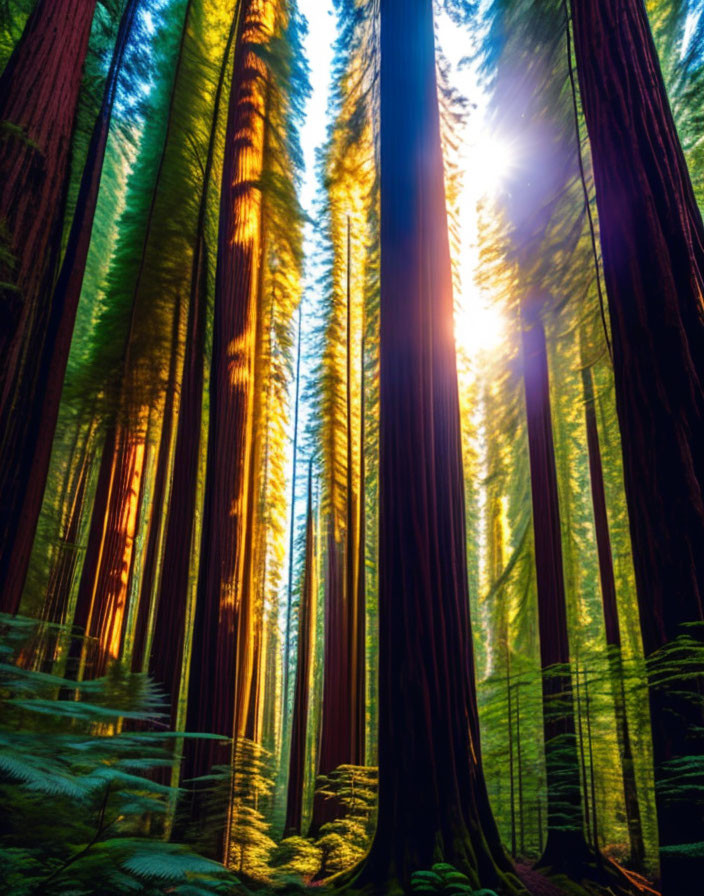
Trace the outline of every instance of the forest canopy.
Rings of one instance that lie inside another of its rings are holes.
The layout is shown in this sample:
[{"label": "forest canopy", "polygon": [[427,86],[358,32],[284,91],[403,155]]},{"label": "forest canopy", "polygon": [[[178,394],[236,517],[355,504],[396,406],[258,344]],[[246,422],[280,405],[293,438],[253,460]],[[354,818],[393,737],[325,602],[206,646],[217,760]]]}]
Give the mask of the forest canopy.
[{"label": "forest canopy", "polygon": [[300,894],[309,891],[440,896],[698,896],[704,883],[704,0],[0,0],[0,889],[9,896]]}]

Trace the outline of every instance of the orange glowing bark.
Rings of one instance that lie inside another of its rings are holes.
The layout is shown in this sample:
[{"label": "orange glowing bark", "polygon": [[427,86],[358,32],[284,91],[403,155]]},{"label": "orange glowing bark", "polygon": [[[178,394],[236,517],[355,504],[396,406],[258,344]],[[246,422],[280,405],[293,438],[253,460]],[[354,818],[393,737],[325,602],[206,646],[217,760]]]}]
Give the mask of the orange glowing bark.
[{"label": "orange glowing bark", "polygon": [[[254,404],[254,373],[262,244],[261,237],[262,196],[259,181],[262,173],[266,124],[267,67],[254,47],[263,45],[272,34],[276,4],[270,0],[245,0],[242,6],[228,116],[221,197],[210,394],[211,408],[201,567],[194,633],[187,726],[188,730],[212,732],[230,736],[244,729],[252,665],[252,608],[244,582],[249,512],[253,498],[251,480]],[[212,741],[190,744],[186,758],[186,775],[205,773],[214,761],[228,758]]]}]

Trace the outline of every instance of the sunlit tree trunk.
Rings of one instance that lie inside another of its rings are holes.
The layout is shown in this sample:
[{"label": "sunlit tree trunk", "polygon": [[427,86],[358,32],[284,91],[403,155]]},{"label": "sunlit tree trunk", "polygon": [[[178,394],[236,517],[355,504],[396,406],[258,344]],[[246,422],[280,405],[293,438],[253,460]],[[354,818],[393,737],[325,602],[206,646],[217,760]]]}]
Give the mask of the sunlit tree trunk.
[{"label": "sunlit tree trunk", "polygon": [[288,572],[286,621],[283,664],[284,668],[282,707],[284,731],[286,730],[288,719],[289,677],[290,655],[290,640],[292,617],[293,572],[294,552],[294,537],[296,522],[295,510],[296,502],[296,482],[298,439],[300,387],[300,372],[302,341],[302,305],[299,306],[297,336],[295,379],[294,422],[292,457],[291,491]]},{"label": "sunlit tree trunk", "polygon": [[691,889],[691,882],[704,879],[704,803],[701,798],[704,774],[689,765],[686,779],[677,774],[678,761],[704,753],[703,684],[701,675],[669,685],[660,684],[664,649],[685,632],[701,647],[704,640],[704,267],[704,228],[676,131],[642,0],[590,0],[572,3],[575,46],[584,113],[590,139],[605,279],[611,320],[616,398],[622,441],[625,480],[644,652],[650,663],[650,695],[663,895],[674,896]]},{"label": "sunlit tree trunk", "polygon": [[379,644],[379,793],[378,822],[373,844],[354,884],[384,886],[396,879],[408,887],[410,874],[443,859],[468,874],[471,883],[514,892],[509,862],[501,846],[482,775],[469,612],[459,403],[453,325],[453,299],[436,81],[432,1],[381,0],[381,243]]},{"label": "sunlit tree trunk", "polygon": [[301,833],[303,807],[310,682],[311,652],[315,614],[314,551],[314,522],[312,500],[312,462],[309,470],[304,569],[299,605],[298,637],[296,675],[291,730],[291,745],[287,793],[286,818],[284,828],[285,836]]},{"label": "sunlit tree trunk", "polygon": [[163,555],[155,557],[154,612],[153,632],[145,632],[149,672],[166,692],[170,708],[172,726],[176,724],[181,676],[193,541],[194,537],[200,457],[203,402],[205,338],[208,303],[208,280],[209,252],[205,228],[216,146],[217,128],[225,81],[240,20],[237,10],[231,24],[214,99],[214,111],[197,220],[191,269],[185,349],[170,492],[166,513]]},{"label": "sunlit tree trunk", "polygon": [[626,708],[623,661],[621,650],[621,637],[616,593],[616,589],[600,447],[591,369],[585,365],[582,369],[582,375],[592,500],[597,546],[604,620],[616,720],[618,742],[622,765],[624,800],[628,825],[631,863],[638,870],[642,869],[644,858],[644,844],[631,740]]},{"label": "sunlit tree trunk", "polygon": [[[232,736],[245,725],[246,703],[234,695],[246,692],[248,683],[236,671],[243,664],[251,670],[251,659],[243,659],[243,651],[250,653],[251,608],[244,598],[245,548],[250,505],[255,498],[250,489],[255,391],[253,387],[261,258],[261,190],[258,183],[263,164],[267,70],[261,57],[251,46],[264,44],[272,31],[274,16],[273,0],[244,0],[241,9],[241,35],[238,39],[228,117],[222,183],[211,375],[211,398],[206,499],[203,527],[201,571],[195,621],[188,707],[188,729]],[[211,740],[194,744],[187,754],[187,777],[207,772],[216,754]],[[236,701],[240,706],[239,718],[235,718]]]},{"label": "sunlit tree trunk", "polygon": [[547,356],[544,332],[536,302],[526,301],[523,308],[524,321],[522,335],[525,395],[530,462],[541,662],[543,673],[543,721],[546,761],[548,816],[547,820],[548,836],[540,864],[569,872],[581,870],[587,858],[587,847],[584,837],[580,785],[580,769],[575,731],[575,720],[571,678],[557,478],[550,406]]},{"label": "sunlit tree trunk", "polygon": [[[83,70],[96,0],[39,0],[0,79],[0,212],[2,252],[0,260],[0,487],[3,496],[0,511],[0,608],[13,614],[18,609],[44,486],[31,480],[32,450],[36,447],[49,456],[52,434],[39,430],[34,403],[39,361],[56,334],[49,330],[52,308],[52,285],[59,259],[63,218],[70,166],[70,151]],[[35,490],[31,526],[23,516],[26,489]]]}]

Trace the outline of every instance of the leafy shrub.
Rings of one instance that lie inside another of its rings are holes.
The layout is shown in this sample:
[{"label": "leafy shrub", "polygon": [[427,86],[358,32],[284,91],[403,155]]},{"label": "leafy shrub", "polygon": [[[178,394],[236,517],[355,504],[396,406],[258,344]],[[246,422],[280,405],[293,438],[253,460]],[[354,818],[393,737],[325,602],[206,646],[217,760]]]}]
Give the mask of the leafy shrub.
[{"label": "leafy shrub", "polygon": [[0,798],[3,808],[0,830],[0,891],[9,896],[27,896],[31,894],[81,896],[133,893],[151,896],[167,892],[179,896],[208,896],[232,891],[238,882],[222,865],[191,852],[186,846],[157,839],[177,790],[156,780],[155,770],[173,766],[175,733],[159,728],[161,703],[155,688],[146,676],[127,673],[115,665],[104,679],[80,682],[20,666],[23,648],[35,634],[35,621],[0,616]]}]

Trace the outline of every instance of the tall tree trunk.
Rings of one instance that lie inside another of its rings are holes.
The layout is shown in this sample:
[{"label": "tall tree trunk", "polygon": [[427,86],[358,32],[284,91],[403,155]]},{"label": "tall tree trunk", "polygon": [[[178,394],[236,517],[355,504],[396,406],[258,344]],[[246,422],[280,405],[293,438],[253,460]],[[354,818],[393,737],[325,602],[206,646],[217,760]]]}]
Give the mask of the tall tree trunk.
[{"label": "tall tree trunk", "polygon": [[[0,79],[0,221],[7,232],[0,237],[5,244],[0,259],[0,484],[3,499],[0,508],[0,608],[13,614],[18,609],[44,485],[31,480],[31,453],[35,447],[49,455],[53,431],[47,435],[38,425],[34,393],[39,359],[44,359],[47,339],[52,339],[52,284],[59,258],[64,209],[70,169],[70,151],[84,64],[96,0],[39,0]],[[26,489],[33,489],[33,522],[22,517]]]},{"label": "tall tree trunk", "polygon": [[625,480],[644,652],[650,663],[650,697],[663,896],[686,893],[693,882],[704,879],[704,805],[701,798],[704,774],[688,764],[686,778],[678,775],[678,766],[704,753],[703,682],[701,674],[665,685],[657,667],[675,638],[686,633],[700,648],[704,640],[704,319],[704,229],[673,119],[642,0],[592,0],[572,3],[576,55],[584,110],[591,146],[604,271],[611,318],[616,398],[622,441]]},{"label": "tall tree trunk", "polygon": [[574,709],[571,678],[558,492],[549,392],[549,382],[545,337],[537,303],[526,301],[523,308],[524,324],[522,334],[525,394],[530,462],[541,659],[548,809],[548,838],[539,864],[572,873],[581,872],[589,853],[584,837]]},{"label": "tall tree trunk", "polygon": [[292,473],[290,515],[288,580],[287,591],[287,604],[284,655],[283,701],[282,712],[284,733],[286,730],[288,718],[289,676],[290,654],[290,638],[292,615],[293,572],[294,556],[295,512],[298,433],[300,385],[300,376],[302,320],[302,304],[299,308],[295,377],[294,430],[292,456]]},{"label": "tall tree trunk", "polygon": [[309,466],[304,569],[303,580],[299,604],[298,637],[296,675],[291,731],[291,749],[290,753],[286,811],[284,830],[285,836],[301,833],[303,807],[308,716],[311,651],[314,630],[315,610],[314,562],[315,556],[313,507],[312,502],[312,460]]},{"label": "tall tree trunk", "polygon": [[181,390],[168,509],[163,509],[166,515],[163,556],[156,559],[153,633],[146,636],[147,662],[150,673],[165,691],[169,703],[172,727],[176,726],[181,679],[187,605],[195,522],[203,404],[205,338],[208,304],[208,246],[205,233],[209,194],[216,148],[217,126],[226,76],[240,21],[239,7],[233,16],[220,70],[213,106],[214,110],[195,233],[189,296],[185,351],[181,383]]},{"label": "tall tree trunk", "polygon": [[[25,579],[47,478],[61,395],[85,269],[119,75],[140,0],[128,0],[121,19],[100,109],[93,127],[66,250],[51,301],[37,362],[19,372],[9,431],[0,452],[0,490],[11,502],[6,506],[11,536],[3,545],[12,557],[12,565],[4,586],[6,602],[18,605]],[[13,477],[6,481],[9,470]]]},{"label": "tall tree trunk", "polygon": [[359,458],[358,514],[357,525],[357,568],[355,600],[355,612],[352,622],[355,639],[353,646],[353,662],[354,676],[351,684],[353,748],[353,764],[364,765],[366,761],[366,576],[366,525],[365,470],[365,357],[364,314],[362,328],[362,342],[360,356],[360,435]]},{"label": "tall tree trunk", "polygon": [[436,81],[432,0],[381,0],[381,270],[380,389],[379,674],[379,800],[377,829],[371,850],[354,884],[386,885],[395,878],[408,887],[411,872],[443,859],[468,874],[472,885],[492,886],[508,893],[522,889],[511,876],[511,866],[501,846],[482,774],[469,611],[460,423],[453,321],[453,298]]},{"label": "tall tree trunk", "polygon": [[621,760],[624,797],[629,836],[631,865],[642,871],[645,853],[636,778],[626,706],[623,661],[621,649],[621,638],[606,500],[592,376],[591,369],[585,364],[582,368],[582,376],[592,501],[596,536],[605,629],[616,722],[616,730]]},{"label": "tall tree trunk", "polygon": [[[349,642],[348,621],[344,599],[345,577],[343,542],[336,540],[332,515],[328,524],[325,576],[323,687],[319,744],[317,755],[317,776],[327,776],[339,766],[350,762],[350,703],[348,657]],[[337,817],[341,810],[340,804],[332,798],[326,798],[315,792],[309,837],[317,836],[322,825]]]},{"label": "tall tree trunk", "polygon": [[[262,172],[264,147],[267,68],[253,45],[261,46],[271,34],[274,16],[274,0],[243,0],[228,115],[222,182],[211,375],[211,398],[206,495],[203,529],[201,571],[195,621],[188,706],[187,729],[232,736],[245,724],[242,716],[235,718],[236,693],[247,684],[237,680],[238,650],[252,650],[241,636],[249,631],[251,610],[243,598],[248,510],[255,496],[250,492],[250,467],[253,441],[254,393],[253,385],[257,326],[261,243],[261,190],[258,182]],[[187,777],[207,772],[213,760],[213,741],[200,741],[187,749]]]},{"label": "tall tree trunk", "polygon": [[350,716],[349,731],[350,741],[348,762],[353,765],[362,765],[364,761],[364,656],[360,654],[364,628],[364,609],[359,603],[360,550],[359,543],[361,536],[358,527],[360,521],[357,509],[357,502],[363,499],[363,484],[360,478],[358,491],[355,495],[354,479],[352,380],[353,375],[352,356],[352,243],[351,224],[349,214],[347,220],[346,326],[346,417],[347,446],[346,459],[347,482],[345,564],[345,606],[348,619],[346,626],[349,644],[347,650],[347,673],[349,677],[349,710]]}]

